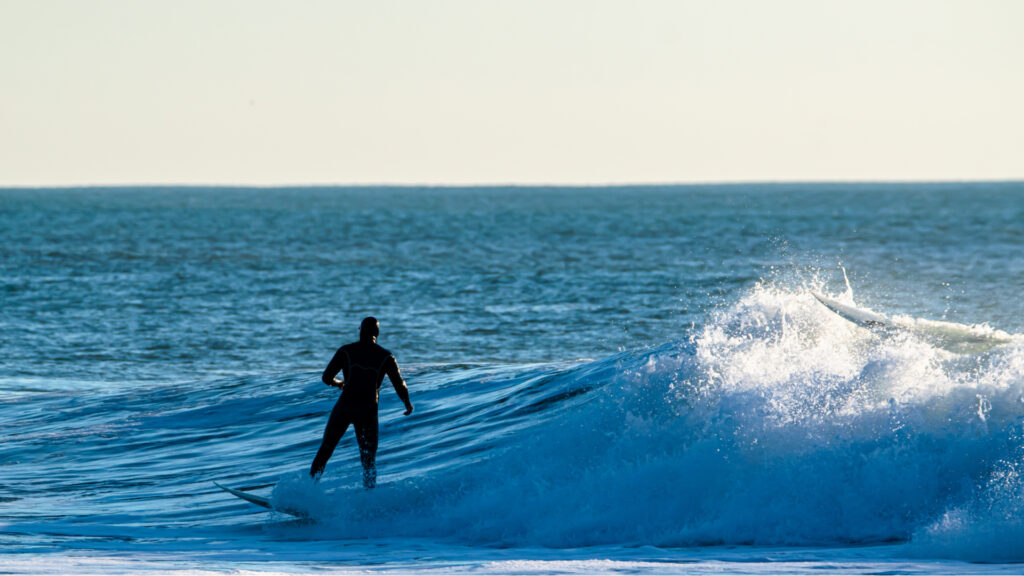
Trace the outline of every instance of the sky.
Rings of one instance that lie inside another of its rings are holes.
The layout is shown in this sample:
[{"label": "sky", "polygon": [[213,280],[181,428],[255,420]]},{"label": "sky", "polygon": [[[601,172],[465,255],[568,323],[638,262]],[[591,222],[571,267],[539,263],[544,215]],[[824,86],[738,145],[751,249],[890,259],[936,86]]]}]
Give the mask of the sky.
[{"label": "sky", "polygon": [[564,1],[238,1],[0,0],[0,186],[143,184],[590,184],[856,180],[1024,180],[1024,1],[864,0]]}]

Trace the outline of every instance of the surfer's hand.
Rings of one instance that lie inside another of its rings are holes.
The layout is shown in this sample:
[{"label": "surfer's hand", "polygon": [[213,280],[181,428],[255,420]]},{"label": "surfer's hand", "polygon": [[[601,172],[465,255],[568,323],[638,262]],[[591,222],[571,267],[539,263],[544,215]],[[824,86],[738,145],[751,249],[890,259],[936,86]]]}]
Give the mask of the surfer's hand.
[{"label": "surfer's hand", "polygon": [[406,409],[404,413],[405,417],[406,416],[410,415],[413,411],[413,406],[411,402],[407,402],[406,405]]},{"label": "surfer's hand", "polygon": [[333,383],[329,385],[343,390],[344,387],[344,381],[342,380],[334,379]]}]

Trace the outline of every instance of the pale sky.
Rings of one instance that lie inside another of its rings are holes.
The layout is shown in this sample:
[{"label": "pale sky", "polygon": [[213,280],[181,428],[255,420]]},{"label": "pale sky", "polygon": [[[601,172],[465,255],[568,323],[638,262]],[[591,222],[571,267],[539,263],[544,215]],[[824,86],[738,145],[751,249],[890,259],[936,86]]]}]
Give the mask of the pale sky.
[{"label": "pale sky", "polygon": [[516,183],[591,184],[811,180],[947,180],[1024,178],[1024,1],[857,0],[641,1],[424,1],[390,2],[236,1],[0,0],[0,186],[119,184],[451,184]]}]

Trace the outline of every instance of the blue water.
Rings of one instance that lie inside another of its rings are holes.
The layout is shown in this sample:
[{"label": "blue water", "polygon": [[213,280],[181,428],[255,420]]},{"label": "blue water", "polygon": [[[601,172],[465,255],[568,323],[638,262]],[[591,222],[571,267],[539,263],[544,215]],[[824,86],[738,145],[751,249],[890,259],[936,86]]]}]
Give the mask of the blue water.
[{"label": "blue water", "polygon": [[[577,188],[156,188],[0,190],[0,561],[7,572],[102,573],[178,570],[568,572],[790,572],[1017,573],[1024,557],[1024,338],[1024,183],[990,184],[831,184]],[[381,343],[397,354],[417,409],[406,418],[393,391],[382,391],[379,489],[362,491],[357,452],[350,431],[315,487],[304,478],[337,392],[319,383],[319,374],[337,346],[354,339],[363,315],[381,319]],[[891,316],[942,321],[980,332],[1002,330],[1009,338],[968,351],[942,346],[923,331],[863,329],[815,301],[815,290]],[[269,496],[279,505],[308,511],[309,520],[264,511],[217,490],[214,480]]]}]

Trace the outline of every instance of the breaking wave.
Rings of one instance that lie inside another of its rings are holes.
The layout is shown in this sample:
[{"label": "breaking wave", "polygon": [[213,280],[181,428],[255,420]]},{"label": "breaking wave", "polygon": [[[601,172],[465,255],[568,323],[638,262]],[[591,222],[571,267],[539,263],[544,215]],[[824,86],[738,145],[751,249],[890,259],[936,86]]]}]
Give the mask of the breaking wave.
[{"label": "breaking wave", "polygon": [[[909,541],[911,549],[978,560],[1024,560],[1020,512],[1024,499],[1019,470],[1024,434],[1024,350],[1018,338],[977,355],[956,354],[911,331],[876,333],[850,323],[819,304],[808,290],[788,291],[761,285],[734,305],[713,314],[706,325],[688,338],[653,349],[565,367],[534,367],[433,378],[441,383],[420,394],[421,420],[394,424],[394,458],[405,463],[394,479],[373,493],[357,490],[354,470],[313,488],[300,471],[284,477],[273,494],[280,503],[303,507],[340,537],[431,535],[504,545],[578,546],[616,543],[673,546],[716,544],[805,545]],[[333,466],[355,468],[353,449],[342,449]]]},{"label": "breaking wave", "polygon": [[[352,432],[342,440],[320,485],[305,476],[335,394],[310,373],[225,379],[111,392],[84,387],[50,392],[40,382],[6,381],[1,399],[21,415],[5,432],[5,496],[9,510],[26,503],[23,521],[11,520],[7,530],[60,532],[61,521],[86,534],[92,522],[106,535],[118,525],[137,538],[142,526],[160,525],[160,531],[194,534],[238,524],[243,515],[275,538],[302,539],[424,536],[477,545],[573,547],[599,545],[834,545],[900,542],[910,553],[985,561],[1023,561],[1024,347],[1017,335],[980,353],[958,353],[936,345],[913,330],[872,331],[847,320],[820,304],[810,289],[784,289],[763,283],[675,342],[594,361],[533,365],[423,365],[406,367],[417,411],[406,419],[390,390],[381,395],[380,487],[363,492]],[[270,495],[279,506],[308,511],[312,521],[265,513],[214,488],[211,479]],[[77,500],[76,517],[63,520],[58,508],[40,508],[30,491],[44,489]]]}]

